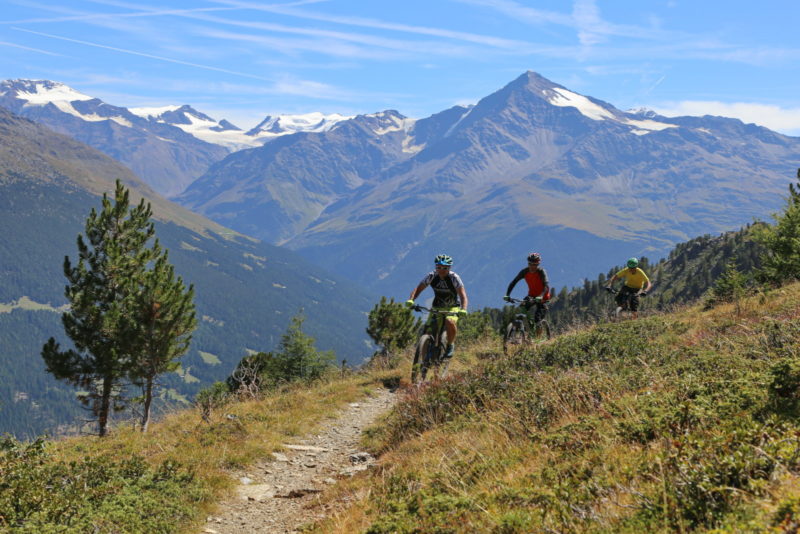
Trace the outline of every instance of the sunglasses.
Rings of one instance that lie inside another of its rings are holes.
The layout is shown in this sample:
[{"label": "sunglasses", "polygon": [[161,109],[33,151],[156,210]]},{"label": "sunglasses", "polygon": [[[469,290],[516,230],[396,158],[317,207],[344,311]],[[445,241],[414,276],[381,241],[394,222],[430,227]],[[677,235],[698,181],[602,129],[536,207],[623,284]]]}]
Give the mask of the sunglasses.
[{"label": "sunglasses", "polygon": [[449,270],[451,266],[437,265],[434,267],[438,270]]}]

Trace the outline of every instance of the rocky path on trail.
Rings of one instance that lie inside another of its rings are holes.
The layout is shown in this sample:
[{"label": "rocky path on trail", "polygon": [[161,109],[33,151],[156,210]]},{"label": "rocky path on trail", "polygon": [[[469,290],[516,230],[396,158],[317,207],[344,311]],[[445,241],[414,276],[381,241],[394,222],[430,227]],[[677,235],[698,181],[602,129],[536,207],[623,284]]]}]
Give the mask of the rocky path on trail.
[{"label": "rocky path on trail", "polygon": [[204,534],[295,533],[301,527],[326,516],[326,506],[320,502],[321,493],[341,478],[351,476],[370,467],[376,460],[358,447],[362,430],[390,409],[395,400],[395,394],[382,388],[362,401],[350,404],[338,416],[323,425],[323,430],[318,434],[284,444],[283,451],[274,453],[272,458],[259,462],[244,472],[235,474],[239,481],[236,495],[221,505],[218,515],[210,516],[200,532]]}]

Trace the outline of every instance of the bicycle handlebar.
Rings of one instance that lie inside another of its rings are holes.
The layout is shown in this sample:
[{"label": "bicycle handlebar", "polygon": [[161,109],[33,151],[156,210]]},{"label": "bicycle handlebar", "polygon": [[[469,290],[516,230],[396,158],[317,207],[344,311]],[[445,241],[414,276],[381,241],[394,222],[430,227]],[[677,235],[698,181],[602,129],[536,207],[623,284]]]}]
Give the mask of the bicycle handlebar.
[{"label": "bicycle handlebar", "polygon": [[[510,297],[508,299],[504,299],[505,302],[516,303],[535,302],[538,300],[535,298],[526,297],[522,299],[518,299]],[[540,302],[544,302],[544,300],[540,298],[538,301]]]},{"label": "bicycle handlebar", "polygon": [[[618,294],[619,290],[612,287],[606,287],[605,289],[611,293],[614,294]],[[646,296],[649,294],[643,290],[638,290],[636,294],[640,296]]]},{"label": "bicycle handlebar", "polygon": [[411,307],[414,311],[420,312],[425,311],[429,313],[436,314],[451,316],[455,316],[459,315],[459,312],[448,311],[438,310],[432,308],[428,308],[420,305],[415,305]]},{"label": "bicycle handlebar", "polygon": [[555,302],[557,298],[556,296],[552,297],[546,301],[542,298],[539,298],[527,296],[525,298],[519,299],[508,297],[507,301],[504,297],[503,301],[513,304],[521,304],[529,302],[537,302],[541,304],[551,304]]}]

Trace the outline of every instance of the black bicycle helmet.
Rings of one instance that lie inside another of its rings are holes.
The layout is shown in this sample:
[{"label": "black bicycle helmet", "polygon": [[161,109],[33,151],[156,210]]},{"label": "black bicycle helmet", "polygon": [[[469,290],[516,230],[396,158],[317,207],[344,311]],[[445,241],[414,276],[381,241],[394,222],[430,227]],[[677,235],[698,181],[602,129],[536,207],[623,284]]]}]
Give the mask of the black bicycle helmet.
[{"label": "black bicycle helmet", "polygon": [[435,265],[449,266],[453,266],[453,259],[449,255],[441,254],[436,256],[434,261]]},{"label": "black bicycle helmet", "polygon": [[537,264],[541,262],[541,255],[537,252],[533,252],[528,255],[527,259],[528,263],[537,263]]}]

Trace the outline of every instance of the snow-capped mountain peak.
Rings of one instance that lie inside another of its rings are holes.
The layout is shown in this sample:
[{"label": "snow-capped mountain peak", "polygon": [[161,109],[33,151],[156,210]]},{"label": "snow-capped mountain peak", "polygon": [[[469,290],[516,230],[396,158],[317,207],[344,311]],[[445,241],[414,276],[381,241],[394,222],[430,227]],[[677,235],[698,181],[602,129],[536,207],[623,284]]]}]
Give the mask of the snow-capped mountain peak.
[{"label": "snow-capped mountain peak", "polygon": [[5,101],[4,105],[10,109],[40,107],[51,105],[60,111],[88,122],[99,122],[111,120],[123,126],[131,127],[131,120],[135,119],[126,109],[108,105],[95,97],[86,95],[62,83],[45,80],[18,80],[5,80],[0,85],[0,101]]},{"label": "snow-capped mountain peak", "polygon": [[641,117],[650,118],[654,118],[658,116],[656,112],[648,108],[644,107],[640,107],[638,108],[633,108],[626,111],[627,114],[632,115],[636,115]]},{"label": "snow-capped mountain peak", "polygon": [[551,105],[562,107],[574,107],[582,114],[591,119],[595,120],[616,119],[614,113],[584,96],[560,87],[553,87],[551,90],[547,91],[546,98]]},{"label": "snow-capped mountain peak", "polygon": [[589,98],[561,87],[555,87],[544,91],[546,100],[552,105],[562,107],[574,107],[584,116],[596,121],[609,120],[631,127],[631,133],[638,135],[644,135],[656,131],[677,127],[677,125],[654,120],[655,114],[651,112],[647,113],[642,113],[638,111],[634,113],[623,113],[611,106],[606,107]]},{"label": "snow-capped mountain peak", "polygon": [[351,119],[353,117],[341,115],[336,113],[327,115],[320,112],[313,112],[305,114],[292,114],[273,116],[268,115],[264,120],[255,127],[246,133],[246,135],[259,138],[269,138],[277,136],[300,132],[319,132],[328,131],[340,122]]},{"label": "snow-capped mountain peak", "polygon": [[19,79],[15,80],[6,80],[0,84],[0,93],[5,94],[12,94],[21,100],[25,100],[29,105],[43,105],[53,102],[68,102],[92,100],[95,98],[84,94],[62,83],[45,80],[26,80]]},{"label": "snow-capped mountain peak", "polygon": [[388,110],[381,112],[366,115],[366,117],[373,119],[376,123],[373,131],[378,135],[383,135],[390,132],[399,131],[410,132],[417,119],[412,119],[404,116],[394,110]]},{"label": "snow-capped mountain peak", "polygon": [[153,119],[158,120],[163,114],[181,109],[182,106],[172,105],[167,106],[155,107],[143,107],[129,108],[129,112],[146,119]]}]

